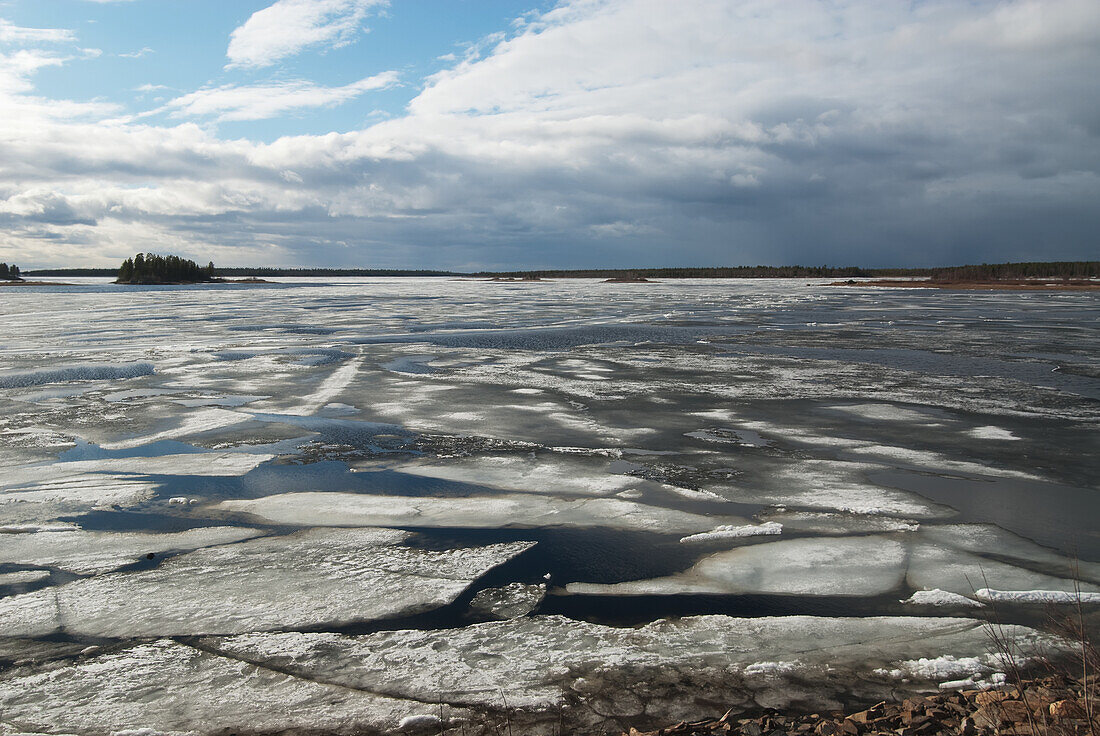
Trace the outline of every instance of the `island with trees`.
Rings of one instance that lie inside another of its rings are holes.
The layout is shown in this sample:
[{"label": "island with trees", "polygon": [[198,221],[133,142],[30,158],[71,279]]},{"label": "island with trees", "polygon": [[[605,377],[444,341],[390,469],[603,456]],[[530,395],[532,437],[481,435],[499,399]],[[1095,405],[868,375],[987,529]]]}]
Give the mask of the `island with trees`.
[{"label": "island with trees", "polygon": [[6,263],[0,263],[0,280],[10,282],[22,282],[21,273],[19,267],[14,264],[10,265]]},{"label": "island with trees", "polygon": [[165,256],[139,253],[135,257],[126,259],[122,264],[118,272],[116,283],[141,285],[206,283],[217,281],[213,261],[203,268],[193,261],[170,255]]}]

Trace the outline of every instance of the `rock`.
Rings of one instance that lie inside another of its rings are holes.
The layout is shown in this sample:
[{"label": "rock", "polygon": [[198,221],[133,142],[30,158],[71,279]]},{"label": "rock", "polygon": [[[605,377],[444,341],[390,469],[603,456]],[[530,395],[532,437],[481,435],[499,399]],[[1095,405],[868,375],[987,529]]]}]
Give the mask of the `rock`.
[{"label": "rock", "polygon": [[1076,719],[1082,719],[1086,717],[1085,709],[1079,701],[1075,700],[1063,699],[1050,704],[1048,712],[1050,713],[1051,717],[1057,720]]},{"label": "rock", "polygon": [[1017,723],[1027,723],[1029,714],[1028,708],[1023,702],[1005,700],[1000,702],[990,703],[979,708],[974,715],[974,723],[977,728],[982,729],[986,728],[997,729],[1004,725],[1013,725]]},{"label": "rock", "polygon": [[1003,701],[1007,699],[1009,695],[1006,691],[996,690],[978,692],[974,695],[973,700],[978,706],[984,706]]}]

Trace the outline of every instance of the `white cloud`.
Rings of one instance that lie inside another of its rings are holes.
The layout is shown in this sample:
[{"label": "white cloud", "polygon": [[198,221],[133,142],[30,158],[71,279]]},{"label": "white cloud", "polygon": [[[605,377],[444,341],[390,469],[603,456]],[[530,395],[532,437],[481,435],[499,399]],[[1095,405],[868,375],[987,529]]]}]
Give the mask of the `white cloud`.
[{"label": "white cloud", "polygon": [[322,87],[303,81],[290,81],[248,86],[227,85],[199,90],[171,100],[165,107],[173,117],[214,117],[218,122],[268,119],[298,110],[339,105],[372,90],[381,89],[398,84],[398,74],[392,70],[339,87]]},{"label": "white cloud", "polygon": [[389,0],[279,0],[270,6],[252,14],[246,22],[232,32],[227,52],[231,67],[260,67],[269,66],[308,47],[319,46],[339,47],[353,42],[362,30],[362,22],[373,8],[387,5]]},{"label": "white cloud", "polygon": [[66,42],[75,41],[75,35],[71,30],[63,29],[39,28],[30,28],[17,26],[5,19],[0,18],[0,42],[9,43]]},{"label": "white cloud", "polygon": [[155,52],[151,47],[144,47],[137,51],[117,54],[120,58],[141,58]]},{"label": "white cloud", "polygon": [[67,59],[52,54],[31,50],[23,49],[7,55],[0,53],[0,93],[26,92],[33,88],[29,78],[41,68],[53,66],[62,66]]},{"label": "white cloud", "polygon": [[[1100,21],[1094,0],[1022,0],[897,4],[868,0],[766,2],[762,0],[573,0],[531,19],[507,39],[491,40],[429,81],[404,114],[352,132],[286,138],[267,144],[222,138],[199,125],[104,121],[109,109],[32,97],[33,70],[65,60],[29,50],[0,57],[0,104],[15,113],[0,117],[0,253],[9,263],[114,263],[138,242],[203,260],[234,263],[533,266],[804,261],[816,263],[1076,259],[1092,256],[1100,213],[1100,101],[1093,92],[1100,69]],[[254,119],[339,103],[393,78],[372,77],[340,88],[296,82],[210,88],[174,99],[168,113],[201,121]]]}]

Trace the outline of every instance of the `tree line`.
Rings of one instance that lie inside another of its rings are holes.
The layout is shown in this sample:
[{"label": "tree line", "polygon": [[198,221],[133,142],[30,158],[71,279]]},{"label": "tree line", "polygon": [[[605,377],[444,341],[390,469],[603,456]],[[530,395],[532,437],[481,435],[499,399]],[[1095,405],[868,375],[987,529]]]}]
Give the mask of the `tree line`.
[{"label": "tree line", "polygon": [[0,279],[9,280],[21,280],[21,273],[19,267],[14,264],[10,265],[6,263],[0,263]]},{"label": "tree line", "polygon": [[930,274],[933,281],[976,281],[1034,279],[1086,279],[1100,277],[1100,261],[1078,261],[1076,262],[1025,262],[971,265],[932,269]]},{"label": "tree line", "polygon": [[579,269],[496,272],[484,271],[466,275],[495,278],[665,278],[669,279],[684,278],[792,278],[857,277],[874,275],[874,271],[854,266],[839,267],[823,266],[756,266],[719,267],[682,267],[619,269]]},{"label": "tree line", "polygon": [[138,253],[135,257],[126,259],[119,269],[116,283],[131,284],[195,283],[212,281],[215,277],[215,268],[212,261],[204,268],[192,261],[172,255],[166,256]]},{"label": "tree line", "polygon": [[[1028,262],[970,265],[929,268],[866,268],[854,266],[762,266],[613,269],[555,269],[524,271],[483,271],[474,273],[423,269],[357,269],[321,268],[241,267],[217,269],[217,276],[327,277],[343,277],[368,276],[391,277],[418,276],[544,278],[604,278],[627,277],[659,278],[818,278],[897,277],[930,277],[934,280],[953,281],[1041,278],[1050,279],[1077,279],[1100,278],[1100,262],[1096,261]],[[71,269],[40,269],[24,272],[25,275],[46,276],[123,276],[115,269],[75,268]],[[135,278],[133,260],[129,258],[131,275],[124,283],[130,283]],[[212,272],[212,263],[205,270]]]}]

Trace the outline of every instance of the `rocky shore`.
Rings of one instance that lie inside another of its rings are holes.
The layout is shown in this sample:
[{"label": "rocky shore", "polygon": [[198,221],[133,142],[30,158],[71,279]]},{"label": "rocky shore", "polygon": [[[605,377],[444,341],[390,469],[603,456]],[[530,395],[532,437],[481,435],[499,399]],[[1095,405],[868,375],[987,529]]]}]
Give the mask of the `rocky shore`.
[{"label": "rocky shore", "polygon": [[870,708],[849,714],[839,712],[792,715],[770,710],[755,718],[739,717],[734,709],[719,718],[679,723],[654,731],[640,731],[632,728],[622,736],[710,736],[731,734],[742,736],[1080,736],[1100,734],[1100,696],[1096,674],[1086,680],[1055,675],[985,690],[969,689],[944,692],[926,697],[916,696],[897,702],[881,702]]}]

